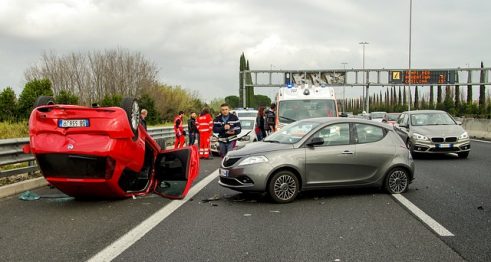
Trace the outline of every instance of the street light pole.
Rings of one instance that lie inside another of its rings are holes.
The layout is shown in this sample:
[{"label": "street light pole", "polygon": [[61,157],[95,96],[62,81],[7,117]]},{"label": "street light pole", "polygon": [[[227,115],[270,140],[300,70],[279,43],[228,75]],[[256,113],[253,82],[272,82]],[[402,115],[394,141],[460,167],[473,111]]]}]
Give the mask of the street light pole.
[{"label": "street light pole", "polygon": [[[346,86],[344,84],[343,87],[343,112],[346,112],[346,103],[345,90]],[[349,63],[345,62],[340,63],[343,64],[343,69],[345,70],[344,74],[345,72],[345,78],[346,76],[346,65]]]},{"label": "street light pole", "polygon": [[[359,45],[360,43],[363,47],[363,63],[362,61],[363,67],[363,83],[365,84],[367,83],[366,78],[367,76],[365,70],[365,45],[370,44],[367,42],[360,42]],[[369,96],[368,92],[369,90],[367,85],[366,87],[365,97],[366,107],[366,113],[368,113],[369,109]]]},{"label": "street light pole", "polygon": [[411,50],[412,32],[412,0],[410,0],[410,4],[409,27],[409,55],[408,62],[409,60],[408,71],[409,75],[408,80],[409,96],[408,107],[408,111],[412,110],[411,109],[411,84],[412,80],[411,69]]}]

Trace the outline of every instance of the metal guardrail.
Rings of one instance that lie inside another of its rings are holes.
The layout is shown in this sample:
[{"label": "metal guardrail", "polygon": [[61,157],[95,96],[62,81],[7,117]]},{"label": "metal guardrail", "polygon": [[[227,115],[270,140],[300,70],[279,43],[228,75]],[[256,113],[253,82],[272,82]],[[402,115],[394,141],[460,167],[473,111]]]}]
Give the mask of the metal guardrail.
[{"label": "metal guardrail", "polygon": [[[30,175],[39,170],[39,168],[36,163],[34,155],[30,154],[24,154],[22,148],[25,145],[29,143],[29,138],[16,138],[12,139],[4,139],[0,140],[0,168],[1,168],[7,165],[18,164],[24,164],[19,167],[15,167],[11,169],[5,170],[0,170],[0,178],[7,177],[15,175],[28,173]],[[148,128],[147,132],[155,139],[164,139],[166,143],[174,140],[174,134],[173,127],[160,127],[158,128]],[[22,163],[27,163],[27,167],[25,164]]]}]

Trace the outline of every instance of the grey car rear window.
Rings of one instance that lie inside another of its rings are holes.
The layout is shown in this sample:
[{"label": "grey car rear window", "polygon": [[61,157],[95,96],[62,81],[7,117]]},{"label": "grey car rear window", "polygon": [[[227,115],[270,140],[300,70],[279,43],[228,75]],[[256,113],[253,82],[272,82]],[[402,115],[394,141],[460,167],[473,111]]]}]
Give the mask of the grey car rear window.
[{"label": "grey car rear window", "polygon": [[375,142],[380,140],[384,137],[386,133],[383,128],[377,126],[365,124],[357,124],[359,123],[355,124],[356,129],[356,133],[357,143],[361,144],[362,143],[370,143]]}]

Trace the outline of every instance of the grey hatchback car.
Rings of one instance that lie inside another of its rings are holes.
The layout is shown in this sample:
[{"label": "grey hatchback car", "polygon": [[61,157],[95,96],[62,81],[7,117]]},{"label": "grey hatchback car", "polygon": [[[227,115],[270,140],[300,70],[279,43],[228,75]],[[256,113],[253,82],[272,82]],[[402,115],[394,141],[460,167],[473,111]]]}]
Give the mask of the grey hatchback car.
[{"label": "grey hatchback car", "polygon": [[394,131],[392,127],[385,124],[368,120],[349,118],[314,118],[295,122],[284,127],[261,142],[251,143],[239,150],[229,152],[223,160],[220,168],[219,185],[241,192],[249,191],[267,192],[276,203],[287,203],[293,201],[300,191],[318,189],[346,187],[383,187],[390,193],[404,193],[414,178],[414,163],[410,153],[402,140]]},{"label": "grey hatchback car", "polygon": [[433,154],[457,153],[460,158],[467,158],[470,152],[471,148],[469,136],[459,123],[452,118],[447,112],[438,110],[417,110],[404,112],[400,115],[397,122],[394,126],[395,131],[399,134],[413,155],[418,153]]}]

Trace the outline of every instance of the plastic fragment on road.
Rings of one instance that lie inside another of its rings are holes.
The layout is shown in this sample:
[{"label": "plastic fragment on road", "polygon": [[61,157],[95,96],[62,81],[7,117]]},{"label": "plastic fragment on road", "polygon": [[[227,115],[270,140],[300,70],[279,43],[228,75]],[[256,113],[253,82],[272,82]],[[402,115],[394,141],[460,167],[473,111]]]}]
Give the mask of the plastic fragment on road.
[{"label": "plastic fragment on road", "polygon": [[280,211],[278,210],[270,210],[270,213],[280,213]]},{"label": "plastic fragment on road", "polygon": [[37,194],[33,192],[29,191],[24,191],[19,197],[20,200],[29,201],[37,200],[40,199],[40,196]]},{"label": "plastic fragment on road", "polygon": [[243,216],[248,217],[253,216],[250,214],[246,214],[248,213],[244,214]]}]

